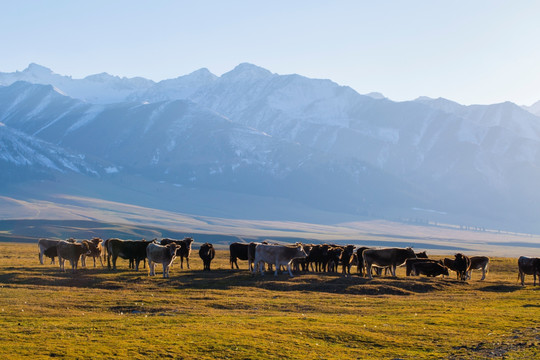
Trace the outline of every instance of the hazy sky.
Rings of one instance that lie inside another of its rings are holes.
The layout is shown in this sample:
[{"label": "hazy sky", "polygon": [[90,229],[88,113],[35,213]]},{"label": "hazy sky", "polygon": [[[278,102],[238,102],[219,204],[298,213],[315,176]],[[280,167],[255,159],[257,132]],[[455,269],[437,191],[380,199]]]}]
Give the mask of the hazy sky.
[{"label": "hazy sky", "polygon": [[101,72],[130,77],[141,76],[158,81],[184,75],[203,67],[218,75],[231,70],[240,63],[249,62],[279,74],[297,73],[308,77],[330,79],[342,85],[348,85],[360,93],[379,92],[396,101],[409,100],[420,96],[443,97],[465,104],[485,104],[506,101],[529,105],[540,100],[540,1],[457,0],[395,1],[324,1],[308,0],[236,1],[226,0],[204,1],[123,1],[117,0],[95,1],[8,1],[0,0],[0,73],[25,69],[31,61],[46,66],[57,73],[78,78]]}]

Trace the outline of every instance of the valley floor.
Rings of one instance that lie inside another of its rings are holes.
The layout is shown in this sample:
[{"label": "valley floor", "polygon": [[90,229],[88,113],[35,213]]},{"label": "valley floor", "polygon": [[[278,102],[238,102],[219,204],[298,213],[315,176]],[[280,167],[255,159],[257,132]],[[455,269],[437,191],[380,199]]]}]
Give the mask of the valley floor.
[{"label": "valley floor", "polygon": [[142,359],[163,358],[186,359],[397,359],[483,359],[488,358],[531,359],[540,357],[540,286],[532,287],[532,276],[527,276],[525,288],[517,284],[517,261],[513,258],[494,258],[486,281],[479,281],[480,273],[473,273],[473,280],[463,283],[452,278],[406,278],[401,268],[397,278],[381,277],[369,280],[357,276],[345,277],[338,274],[301,274],[291,279],[284,275],[252,276],[247,270],[247,262],[241,270],[230,270],[228,251],[218,251],[210,272],[204,272],[196,251],[191,255],[191,269],[180,269],[180,263],[173,264],[170,278],[148,277],[146,269],[138,272],[128,270],[126,262],[119,260],[119,271],[113,272],[99,267],[82,269],[75,273],[61,273],[56,265],[39,265],[36,244],[0,243],[0,358],[119,358]]}]

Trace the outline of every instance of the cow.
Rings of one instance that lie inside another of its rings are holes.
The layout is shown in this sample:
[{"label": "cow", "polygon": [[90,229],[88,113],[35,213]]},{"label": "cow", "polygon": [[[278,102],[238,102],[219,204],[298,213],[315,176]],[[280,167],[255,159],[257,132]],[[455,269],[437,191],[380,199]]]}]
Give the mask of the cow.
[{"label": "cow", "polygon": [[427,258],[408,258],[410,259],[406,259],[405,263],[406,271],[406,276],[417,275],[419,274],[414,273],[414,271],[413,266],[418,263],[426,262],[433,263],[439,263],[439,264],[444,266],[441,260],[435,260]]},{"label": "cow", "polygon": [[355,246],[353,245],[347,245],[341,254],[341,258],[340,259],[342,266],[342,274],[345,275],[350,275],[350,269],[352,265],[354,258],[354,252]]},{"label": "cow", "polygon": [[[43,258],[44,252],[48,249],[52,247],[56,247],[57,243],[58,244],[59,240],[40,239],[39,238],[38,243],[39,255],[38,253],[40,264],[43,265],[44,263]],[[54,254],[54,256],[49,256],[51,259],[51,264],[54,264],[54,257],[57,257],[56,253],[51,250],[49,253],[50,255]]]},{"label": "cow", "polygon": [[58,256],[57,253],[57,247],[56,245],[48,248],[43,252],[43,255],[50,258],[51,260],[51,264],[53,264],[55,263],[54,258]]},{"label": "cow", "polygon": [[434,261],[427,262],[419,262],[412,264],[412,271],[417,275],[421,275],[423,274],[429,277],[433,277],[441,275],[449,275],[448,268],[438,262]]},{"label": "cow", "polygon": [[524,286],[524,281],[525,275],[533,275],[534,283],[533,281],[533,286],[536,286],[536,277],[539,276],[539,286],[540,284],[540,258],[534,258],[525,256],[521,256],[518,260],[518,282],[521,278],[521,285]]},{"label": "cow", "polygon": [[454,265],[453,263],[454,269],[453,269],[457,274],[457,276],[458,280],[465,281],[467,280],[467,274],[469,270],[471,263],[470,258],[460,253],[456,253],[458,254],[455,254]]},{"label": "cow", "polygon": [[57,247],[58,259],[60,267],[60,270],[65,272],[64,261],[69,260],[72,267],[72,272],[75,273],[79,259],[83,254],[88,254],[90,250],[87,243],[76,243],[62,240],[58,242]]},{"label": "cow", "polygon": [[171,239],[165,238],[161,240],[161,245],[166,245],[173,242],[180,246],[177,250],[176,256],[180,257],[180,264],[182,270],[183,268],[183,261],[185,256],[186,260],[187,268],[190,269],[189,261],[189,257],[191,253],[191,246],[194,240],[193,238],[189,237],[185,237],[184,239],[180,240]]},{"label": "cow", "polygon": [[96,265],[96,257],[98,258],[102,267],[104,266],[103,263],[101,255],[102,253],[103,248],[102,244],[103,240],[100,238],[94,238],[90,241],[86,240],[82,240],[81,242],[87,242],[88,246],[90,250],[88,255],[83,254],[81,257],[81,265],[82,267],[86,267],[86,257],[91,257],[93,258],[94,266],[95,269]]},{"label": "cow", "polygon": [[[293,271],[297,271],[297,272],[301,271],[305,272],[308,271],[307,258],[295,258],[292,263],[293,267]],[[309,245],[305,244],[306,245],[302,245],[305,252],[309,255],[311,251],[313,245]]]},{"label": "cow", "polygon": [[472,256],[474,257],[470,257],[470,266],[467,274],[467,278],[471,280],[472,270],[482,270],[482,276],[480,280],[481,281],[485,280],[486,273],[488,272],[489,262],[490,261],[488,257],[484,256]]},{"label": "cow", "polygon": [[258,267],[262,275],[264,275],[264,263],[272,264],[275,265],[274,277],[278,275],[278,270],[282,264],[287,267],[290,277],[294,277],[291,271],[291,263],[294,258],[304,258],[308,256],[301,245],[295,246],[274,245],[264,244],[258,244],[256,247],[253,273],[255,274]]},{"label": "cow", "polygon": [[[248,250],[249,244],[245,243],[234,242],[229,245],[230,255],[230,259],[231,269],[234,269],[235,264],[237,269],[239,269],[239,267],[237,263],[237,259],[244,260],[248,260]],[[250,272],[252,270],[250,264],[248,264]]]},{"label": "cow", "polygon": [[172,263],[176,257],[176,255],[179,245],[174,242],[172,242],[166,245],[160,245],[153,242],[146,247],[146,256],[148,260],[149,270],[149,276],[155,276],[155,266],[157,263],[161,263],[163,267],[163,278],[169,278],[169,270]]},{"label": "cow", "polygon": [[344,251],[344,247],[334,245],[329,248],[327,253],[326,266],[326,270],[329,272],[335,272],[338,270],[338,266],[343,252]]},{"label": "cow", "polygon": [[210,270],[210,265],[215,256],[215,250],[212,244],[209,243],[205,243],[200,247],[199,251],[199,255],[203,262],[203,269],[206,270]]},{"label": "cow", "polygon": [[372,266],[375,265],[381,267],[390,267],[391,274],[395,277],[396,275],[396,267],[402,265],[409,258],[415,258],[416,256],[412,248],[408,247],[409,248],[396,248],[374,249],[367,249],[363,251],[363,257],[369,279],[372,279]]},{"label": "cow", "polygon": [[366,247],[361,247],[356,250],[357,260],[357,272],[360,276],[364,276],[365,266],[363,256],[363,251],[370,248]]},{"label": "cow", "polygon": [[419,258],[428,258],[427,252],[425,251],[421,252],[419,252],[415,253],[416,257]]},{"label": "cow", "polygon": [[122,240],[114,238],[106,240],[107,246],[107,261],[108,269],[111,270],[111,258],[113,266],[112,269],[116,271],[116,262],[118,257],[129,260],[130,264],[134,263],[135,270],[138,271],[140,261],[146,260],[146,247],[152,242],[144,240],[139,241],[127,240]]}]

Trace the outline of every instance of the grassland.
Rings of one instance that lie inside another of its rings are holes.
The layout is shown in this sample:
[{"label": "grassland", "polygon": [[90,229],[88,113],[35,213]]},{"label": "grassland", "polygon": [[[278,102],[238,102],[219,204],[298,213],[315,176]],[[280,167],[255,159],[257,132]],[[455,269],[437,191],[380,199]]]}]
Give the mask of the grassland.
[{"label": "grassland", "polygon": [[211,273],[202,271],[202,263],[195,252],[191,257],[192,270],[182,269],[174,263],[170,279],[149,278],[145,270],[137,272],[128,270],[127,262],[119,261],[119,270],[114,272],[99,268],[82,269],[76,274],[60,273],[56,265],[39,265],[36,244],[0,243],[0,357],[9,359],[26,358],[119,358],[142,359],[163,358],[186,359],[372,359],[482,359],[486,358],[531,359],[540,357],[540,287],[533,288],[530,275],[523,288],[517,284],[516,260],[511,258],[494,258],[486,281],[480,282],[477,272],[469,282],[459,283],[453,278],[406,278],[400,268],[397,278],[385,277],[369,280],[355,276],[347,278],[336,274],[301,274],[290,280],[286,275],[251,276],[247,270],[230,270],[226,251],[218,251]]}]

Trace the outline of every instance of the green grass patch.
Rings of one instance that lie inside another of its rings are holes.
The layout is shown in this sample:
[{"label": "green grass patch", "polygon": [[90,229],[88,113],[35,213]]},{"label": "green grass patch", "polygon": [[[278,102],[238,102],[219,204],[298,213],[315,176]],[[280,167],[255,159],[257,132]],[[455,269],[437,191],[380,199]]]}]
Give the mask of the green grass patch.
[{"label": "green grass patch", "polygon": [[194,251],[191,261],[192,269],[180,269],[178,262],[173,265],[170,278],[148,277],[146,269],[136,272],[128,269],[126,261],[118,260],[119,269],[115,272],[100,268],[85,268],[74,274],[60,272],[57,265],[39,265],[36,244],[0,243],[0,358],[99,358],[246,359],[368,359],[433,359],[538,358],[540,341],[540,287],[533,288],[531,276],[526,278],[527,287],[517,286],[517,259],[494,257],[486,281],[479,282],[480,274],[474,272],[472,281],[463,283],[451,278],[405,278],[404,269],[399,269],[397,278],[377,277],[371,281],[357,276],[343,277],[338,274],[300,274],[290,280],[287,275],[252,276],[246,269],[230,270],[227,251],[218,251],[211,273],[202,271],[202,263]]}]

